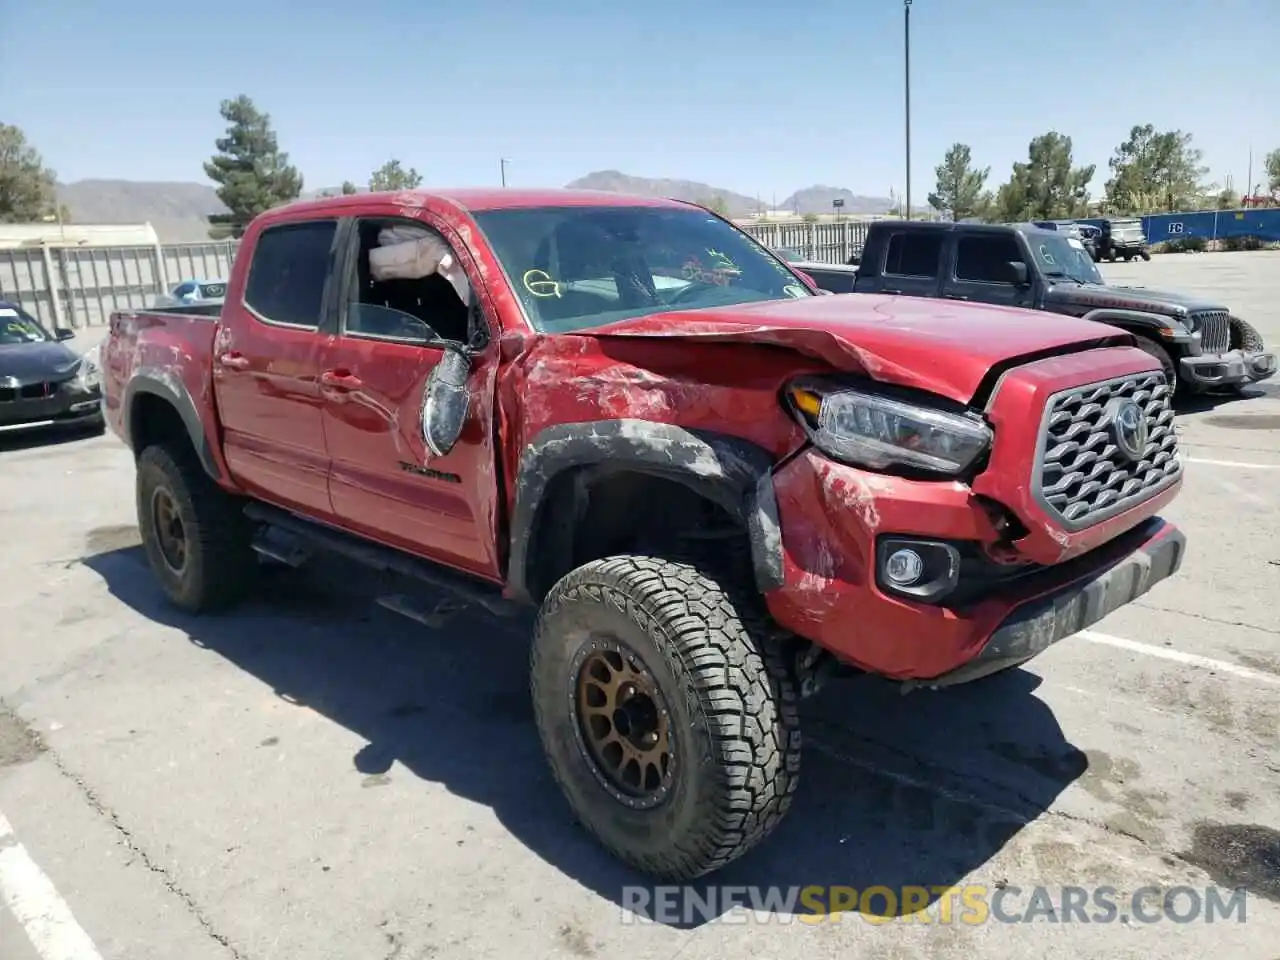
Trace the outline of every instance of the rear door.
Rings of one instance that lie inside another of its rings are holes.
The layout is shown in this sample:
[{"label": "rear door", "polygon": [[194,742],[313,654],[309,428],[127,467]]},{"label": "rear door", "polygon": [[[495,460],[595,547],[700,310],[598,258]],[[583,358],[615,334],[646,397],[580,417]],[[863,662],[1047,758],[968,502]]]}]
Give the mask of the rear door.
[{"label": "rear door", "polygon": [[225,458],[235,477],[249,492],[269,502],[323,519],[332,515],[328,489],[329,460],[321,418],[322,399],[318,381],[324,336],[320,331],[332,309],[329,279],[339,221],[330,218],[270,225],[245,240],[253,254],[241,297],[224,305],[221,326],[213,351],[213,386],[224,435]]},{"label": "rear door", "polygon": [[[1029,307],[1034,306],[1034,271],[1028,263],[1015,236],[1008,231],[975,231],[957,230],[943,285],[943,296],[947,298],[1008,306]],[[1011,264],[1021,263],[1026,267],[1029,283],[1020,287],[1010,277]]]},{"label": "rear door", "polygon": [[[945,230],[909,228],[895,231],[890,228],[881,249],[883,253],[878,263],[861,265],[856,285],[858,291],[863,292],[928,297],[938,297],[942,265],[942,254],[945,240],[950,234]],[[867,277],[865,283],[862,275],[869,265],[874,272],[872,277]]]},{"label": "rear door", "polygon": [[[498,358],[496,336],[474,357],[468,380],[470,399],[468,416],[458,443],[445,456],[430,456],[421,432],[424,392],[430,373],[445,355],[445,343],[467,341],[471,308],[477,310],[478,323],[491,331],[476,293],[479,274],[461,240],[425,215],[413,220],[374,216],[357,218],[344,225],[344,254],[334,336],[327,344],[320,373],[324,429],[332,459],[329,489],[336,517],[344,527],[385,544],[494,580],[500,578],[496,531],[499,505],[495,455],[493,402]],[[368,255],[388,228],[416,230],[430,225],[468,275],[472,304],[464,302],[441,276],[376,282],[370,274]]]}]

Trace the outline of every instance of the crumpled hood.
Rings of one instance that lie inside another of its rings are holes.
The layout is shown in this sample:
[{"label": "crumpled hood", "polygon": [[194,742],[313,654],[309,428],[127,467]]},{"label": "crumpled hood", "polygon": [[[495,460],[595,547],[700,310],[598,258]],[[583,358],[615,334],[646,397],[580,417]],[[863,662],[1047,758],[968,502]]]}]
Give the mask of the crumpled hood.
[{"label": "crumpled hood", "polygon": [[1046,351],[1075,347],[1082,349],[1129,340],[1128,335],[1102,324],[1016,308],[893,295],[850,294],[661,313],[585,331],[591,336],[676,338],[709,342],[746,342],[784,346],[848,372],[860,372],[881,381],[932,392],[962,403],[970,402],[987,373],[999,363]]},{"label": "crumpled hood", "polygon": [[22,383],[57,379],[70,373],[74,368],[78,358],[77,354],[60,341],[46,341],[33,343],[13,344],[0,344],[0,380],[13,376]]}]

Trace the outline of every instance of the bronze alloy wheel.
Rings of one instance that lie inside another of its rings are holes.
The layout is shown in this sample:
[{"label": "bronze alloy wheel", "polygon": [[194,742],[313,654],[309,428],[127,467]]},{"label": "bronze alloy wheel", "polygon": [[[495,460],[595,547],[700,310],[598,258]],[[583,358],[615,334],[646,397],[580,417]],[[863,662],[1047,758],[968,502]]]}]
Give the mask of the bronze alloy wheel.
[{"label": "bronze alloy wheel", "polygon": [[156,535],[156,542],[163,561],[174,574],[181,574],[185,568],[187,559],[187,538],[185,528],[177,505],[172,494],[165,487],[157,487],[152,494],[151,501],[152,521]]},{"label": "bronze alloy wheel", "polygon": [[670,733],[670,710],[651,673],[634,653],[614,639],[596,637],[582,647],[572,664],[571,675],[574,679],[573,704],[579,743],[598,781],[618,801],[634,809],[648,809],[661,803],[671,789],[677,761]]}]

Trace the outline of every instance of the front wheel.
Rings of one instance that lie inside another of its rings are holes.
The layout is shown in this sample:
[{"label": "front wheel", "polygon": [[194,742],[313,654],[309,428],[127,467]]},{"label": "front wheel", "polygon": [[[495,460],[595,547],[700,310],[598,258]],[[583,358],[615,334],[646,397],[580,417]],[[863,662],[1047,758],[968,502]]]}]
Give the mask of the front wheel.
[{"label": "front wheel", "polygon": [[1143,250],[1140,255],[1143,261],[1150,261],[1151,257],[1149,251]]},{"label": "front wheel", "polygon": [[764,840],[785,817],[799,779],[800,739],[796,692],[789,670],[746,605],[735,603],[725,588],[693,565],[647,556],[623,555],[592,561],[566,575],[551,590],[539,612],[531,658],[531,692],[539,731],[553,774],[582,825],[619,859],[656,879],[688,882],[730,863]]},{"label": "front wheel", "polygon": [[1137,347],[1155,358],[1160,364],[1172,392],[1176,394],[1180,388],[1176,361],[1166,348],[1155,341],[1148,338],[1139,336],[1137,340]]}]

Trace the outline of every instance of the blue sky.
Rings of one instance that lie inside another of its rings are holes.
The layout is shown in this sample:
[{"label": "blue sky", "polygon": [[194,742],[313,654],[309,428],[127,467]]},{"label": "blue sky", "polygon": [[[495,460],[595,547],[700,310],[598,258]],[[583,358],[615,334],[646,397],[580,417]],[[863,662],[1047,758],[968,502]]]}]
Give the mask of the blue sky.
[{"label": "blue sky", "polygon": [[[902,0],[812,0],[790,4],[745,0],[610,2],[510,0],[313,0],[309,3],[228,0],[190,5],[164,0],[0,0],[0,120],[20,125],[62,179],[198,180],[223,126],[218,101],[245,92],[271,115],[282,143],[312,189],[366,177],[391,156],[419,169],[429,185],[496,184],[504,155],[512,185],[557,186],[596,169],[701,180],[770,201],[817,182],[879,195],[904,187]],[[914,0],[912,11],[912,201],[923,203],[944,150],[959,139],[1002,181],[1034,135],[1054,128],[1073,137],[1078,161],[1098,164],[1093,190],[1100,192],[1110,152],[1136,122],[1192,131],[1216,182],[1230,175],[1242,190],[1252,143],[1256,181],[1264,152],[1280,146],[1280,0]]]}]

